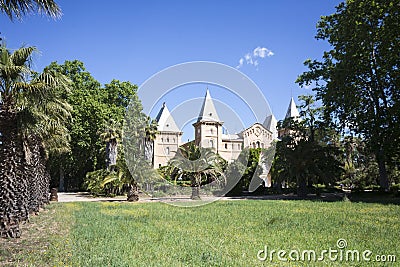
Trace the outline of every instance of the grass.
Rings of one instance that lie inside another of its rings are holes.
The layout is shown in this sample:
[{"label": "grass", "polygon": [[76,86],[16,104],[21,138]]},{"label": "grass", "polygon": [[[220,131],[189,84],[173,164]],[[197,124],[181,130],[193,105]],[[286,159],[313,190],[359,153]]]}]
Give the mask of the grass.
[{"label": "grass", "polygon": [[[161,203],[126,203],[112,202],[90,203],[62,203],[52,204],[39,216],[34,217],[20,240],[3,240],[0,249],[0,264],[27,266],[398,266],[400,246],[398,239],[400,231],[400,206],[368,203],[295,201],[274,201],[248,200],[246,201],[221,201],[195,208],[180,208]],[[264,248],[289,251],[315,250],[318,254],[324,249],[337,249],[336,242],[343,237],[347,242],[347,249],[363,251],[368,249],[372,251],[372,260],[378,254],[398,256],[397,263],[359,262],[332,261],[326,256],[323,262],[296,261],[286,262],[279,261],[275,253],[272,262],[257,260],[257,253]],[[19,243],[21,249],[15,248],[15,242]]]}]

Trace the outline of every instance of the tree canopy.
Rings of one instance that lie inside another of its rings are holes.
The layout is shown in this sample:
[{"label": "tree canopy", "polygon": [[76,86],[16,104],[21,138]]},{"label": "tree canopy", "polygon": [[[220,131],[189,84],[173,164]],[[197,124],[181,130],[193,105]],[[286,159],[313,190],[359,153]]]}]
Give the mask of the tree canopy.
[{"label": "tree canopy", "polygon": [[317,33],[316,38],[328,41],[333,48],[323,54],[322,61],[308,59],[305,63],[309,70],[300,75],[297,81],[300,85],[315,85],[313,89],[316,93],[317,99],[322,100],[325,107],[325,118],[344,133],[357,135],[364,139],[369,148],[374,152],[379,168],[380,184],[383,189],[390,187],[386,168],[398,159],[400,128],[399,129],[400,103],[399,83],[400,79],[399,71],[400,59],[400,22],[399,18],[400,4],[398,0],[349,0],[338,5],[335,13],[328,16],[323,16],[317,25]]}]

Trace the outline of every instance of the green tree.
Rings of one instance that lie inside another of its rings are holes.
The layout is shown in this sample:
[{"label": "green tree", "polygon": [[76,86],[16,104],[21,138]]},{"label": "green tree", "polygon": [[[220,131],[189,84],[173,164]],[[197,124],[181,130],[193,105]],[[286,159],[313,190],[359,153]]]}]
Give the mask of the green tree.
[{"label": "green tree", "polygon": [[[45,170],[44,158],[46,154],[44,150],[44,142],[52,143],[55,139],[51,134],[51,129],[54,134],[61,129],[62,112],[68,113],[68,105],[58,99],[60,92],[68,87],[68,84],[63,76],[54,73],[47,69],[39,75],[31,70],[31,58],[36,49],[35,47],[25,47],[18,49],[11,53],[6,47],[0,46],[0,131],[1,135],[0,146],[0,236],[16,237],[20,235],[19,228],[19,222],[28,219],[29,211],[37,211],[42,204],[47,201],[48,186],[48,177]],[[29,189],[28,184],[34,187]],[[42,120],[46,118],[46,123]]]},{"label": "green tree", "polygon": [[[70,94],[65,95],[65,99],[73,107],[72,118],[72,122],[68,126],[71,135],[70,152],[51,158],[52,170],[52,177],[60,177],[60,181],[64,177],[67,190],[79,189],[83,189],[83,182],[88,172],[106,168],[106,151],[104,148],[104,143],[100,135],[109,121],[114,121],[121,128],[124,123],[124,119],[125,113],[131,99],[135,97],[136,93],[137,87],[129,82],[122,82],[114,80],[103,86],[86,70],[82,62],[76,60],[74,61],[67,61],[60,65],[54,62],[49,67],[49,68],[70,78],[72,82],[72,89]],[[53,181],[54,186],[62,182]],[[116,131],[122,132],[122,129],[114,129]],[[118,146],[113,146],[113,148],[118,148]]]},{"label": "green tree", "polygon": [[178,169],[177,174],[190,179],[191,183],[192,191],[191,199],[195,200],[200,199],[200,188],[203,183],[208,183],[214,181],[218,181],[222,178],[224,179],[222,167],[223,166],[221,157],[210,148],[204,148],[197,146],[191,143],[184,147],[180,147],[175,156],[169,161],[169,165]]},{"label": "green tree", "polygon": [[301,103],[299,107],[301,120],[290,118],[279,122],[278,127],[287,130],[288,134],[282,137],[282,140],[277,145],[276,153],[274,163],[272,169],[272,174],[275,184],[279,185],[283,182],[296,185],[298,195],[304,196],[308,193],[307,186],[310,187],[314,184],[321,183],[329,186],[334,184],[340,177],[342,169],[341,166],[341,157],[337,135],[323,120],[322,115],[323,107],[316,107],[314,98],[311,96],[300,96]]},{"label": "green tree", "polygon": [[399,150],[399,142],[400,130],[399,126],[400,106],[399,84],[400,80],[400,28],[399,13],[400,9],[398,0],[349,0],[338,5],[334,14],[322,17],[318,24],[317,39],[327,40],[333,49],[324,53],[322,61],[308,60],[304,64],[310,69],[300,75],[297,81],[301,86],[313,84],[318,99],[321,99],[325,107],[325,115],[338,129],[352,132],[363,138],[375,155],[379,167],[380,185],[382,189],[389,189],[389,183],[387,165],[394,164],[393,159]]},{"label": "green tree", "polygon": [[242,195],[244,190],[248,190],[251,182],[254,176],[257,177],[261,174],[262,170],[259,166],[260,160],[260,156],[263,151],[261,148],[244,148],[241,152],[237,159],[227,165],[226,174],[228,180],[228,184],[231,182],[237,182],[227,194],[228,195]]},{"label": "green tree", "polygon": [[60,7],[52,0],[0,0],[0,10],[4,13],[12,20],[15,18],[20,19],[24,16],[33,13],[43,14],[49,16],[53,18],[57,18],[61,17],[62,13]]}]

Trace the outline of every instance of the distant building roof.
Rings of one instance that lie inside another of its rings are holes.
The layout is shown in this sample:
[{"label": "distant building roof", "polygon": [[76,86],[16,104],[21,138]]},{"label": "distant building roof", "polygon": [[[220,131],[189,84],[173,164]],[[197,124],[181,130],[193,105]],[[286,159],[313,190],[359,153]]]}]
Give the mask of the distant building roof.
[{"label": "distant building roof", "polygon": [[197,120],[197,122],[206,121],[211,121],[220,122],[220,120],[215,108],[213,101],[211,97],[208,89],[207,88],[206,94],[204,98],[203,104]]},{"label": "distant building roof", "polygon": [[180,132],[180,130],[177,125],[169,111],[165,103],[166,102],[164,102],[156,118],[157,124],[158,122],[157,130],[160,131],[176,132]]},{"label": "distant building roof", "polygon": [[286,113],[285,119],[292,118],[300,118],[300,115],[296,105],[292,96],[287,112]]},{"label": "distant building roof", "polygon": [[263,124],[263,126],[273,134],[273,139],[277,138],[277,120],[273,114],[272,114],[268,116],[267,116]]}]

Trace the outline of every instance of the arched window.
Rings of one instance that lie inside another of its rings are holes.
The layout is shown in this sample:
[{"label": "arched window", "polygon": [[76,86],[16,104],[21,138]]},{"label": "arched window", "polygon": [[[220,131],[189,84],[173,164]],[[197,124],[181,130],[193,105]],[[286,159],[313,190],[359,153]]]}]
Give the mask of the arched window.
[{"label": "arched window", "polygon": [[169,155],[170,153],[170,148],[168,147],[166,147],[166,154]]},{"label": "arched window", "polygon": [[164,142],[164,140],[165,139],[161,138],[161,142]]},{"label": "arched window", "polygon": [[214,143],[212,139],[210,139],[209,144],[210,142],[210,147],[214,147]]},{"label": "arched window", "polygon": [[260,143],[261,142],[257,141],[257,148],[260,148]]},{"label": "arched window", "polygon": [[225,143],[225,149],[229,148],[228,147],[227,143],[226,145]]},{"label": "arched window", "polygon": [[253,141],[253,148],[256,148],[256,145]]},{"label": "arched window", "polygon": [[167,143],[169,143],[169,137],[167,137]]},{"label": "arched window", "polygon": [[264,143],[261,143],[261,148],[264,148]]}]

